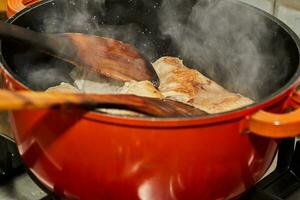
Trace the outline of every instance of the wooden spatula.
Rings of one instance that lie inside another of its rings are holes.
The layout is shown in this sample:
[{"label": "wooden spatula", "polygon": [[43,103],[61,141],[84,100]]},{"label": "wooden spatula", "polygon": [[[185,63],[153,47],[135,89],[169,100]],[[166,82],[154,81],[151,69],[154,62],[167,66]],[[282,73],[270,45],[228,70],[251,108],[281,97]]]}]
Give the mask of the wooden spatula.
[{"label": "wooden spatula", "polygon": [[17,40],[31,46],[33,46],[40,51],[56,57],[79,67],[85,67],[97,73],[116,79],[124,81],[134,80],[138,81],[149,80],[157,87],[159,86],[159,79],[151,63],[146,60],[144,56],[140,54],[137,50],[128,44],[113,39],[78,33],[72,33],[50,34],[37,32],[0,21],[0,38],[12,39]]},{"label": "wooden spatula", "polygon": [[86,94],[43,92],[19,91],[15,92],[4,90],[0,90],[0,110],[19,110],[34,109],[51,108],[61,106],[79,106],[88,107],[89,109],[96,108],[116,107],[135,111],[152,116],[163,117],[180,117],[196,115],[205,115],[206,113],[201,110],[185,104],[171,100],[142,97],[133,95],[121,94],[102,95],[96,94]]}]

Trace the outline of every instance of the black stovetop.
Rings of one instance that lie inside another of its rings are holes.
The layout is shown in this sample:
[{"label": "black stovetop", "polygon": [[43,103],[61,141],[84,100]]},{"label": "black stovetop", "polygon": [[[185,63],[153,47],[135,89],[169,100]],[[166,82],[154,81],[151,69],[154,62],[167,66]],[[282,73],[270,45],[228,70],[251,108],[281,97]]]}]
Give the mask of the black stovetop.
[{"label": "black stovetop", "polygon": [[[241,200],[300,200],[300,141],[295,142],[295,139],[284,139],[279,148],[277,165],[275,170],[270,174],[259,182],[248,194],[241,198]],[[22,164],[15,144],[13,140],[5,136],[0,134],[0,200],[59,200],[56,196],[45,189],[32,174],[28,173]]]}]

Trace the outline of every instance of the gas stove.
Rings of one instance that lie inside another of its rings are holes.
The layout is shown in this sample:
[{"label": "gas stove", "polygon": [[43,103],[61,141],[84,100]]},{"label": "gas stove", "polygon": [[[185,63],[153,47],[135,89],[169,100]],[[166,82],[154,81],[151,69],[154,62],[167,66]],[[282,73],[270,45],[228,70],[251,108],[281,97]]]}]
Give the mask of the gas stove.
[{"label": "gas stove", "polygon": [[[300,200],[300,141],[295,142],[295,139],[284,139],[280,145],[278,153],[278,157],[276,169],[271,173],[259,182],[257,184],[248,194],[241,198],[241,200]],[[13,140],[1,134],[0,135],[0,200],[59,200],[59,198],[45,188],[43,186],[31,173],[26,170],[22,163],[15,144]]]}]

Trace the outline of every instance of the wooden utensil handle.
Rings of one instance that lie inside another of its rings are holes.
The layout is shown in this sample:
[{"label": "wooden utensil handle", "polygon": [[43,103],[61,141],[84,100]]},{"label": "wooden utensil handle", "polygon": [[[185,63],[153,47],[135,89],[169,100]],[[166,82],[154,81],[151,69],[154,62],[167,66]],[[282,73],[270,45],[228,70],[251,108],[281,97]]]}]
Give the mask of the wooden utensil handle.
[{"label": "wooden utensil handle", "polygon": [[45,33],[41,34],[38,32],[33,31],[29,29],[25,28],[15,25],[7,23],[3,21],[0,21],[0,38],[11,39],[13,39],[19,41],[28,45],[36,47],[39,50],[52,55],[55,56],[59,56],[60,50],[59,52],[59,47],[61,46],[64,41],[64,38],[59,39],[58,37],[52,38],[51,34],[47,34]]},{"label": "wooden utensil handle", "polygon": [[142,113],[154,116],[165,117],[190,116],[191,115],[202,115],[207,113],[200,110],[190,106],[177,102],[170,100],[163,100],[159,99],[135,96],[136,95],[114,95],[106,94],[108,95],[88,94],[73,94],[37,92],[26,91],[14,92],[4,90],[0,90],[0,110],[13,110],[36,109],[48,108],[60,106],[75,105],[81,106],[96,107],[100,107],[113,106],[122,107]]},{"label": "wooden utensil handle", "polygon": [[143,98],[135,98],[130,95],[104,95],[82,94],[71,94],[67,93],[47,92],[30,92],[26,91],[14,92],[4,90],[0,90],[0,110],[12,110],[35,109],[48,108],[60,106],[74,105],[94,107],[101,106],[109,105],[138,106],[144,106]]},{"label": "wooden utensil handle", "polygon": [[25,91],[15,92],[4,90],[0,90],[0,110],[15,110],[32,109],[49,108],[53,106],[65,104],[69,102],[72,102],[72,104],[76,104],[75,98],[70,97],[70,95],[66,95],[62,96],[62,94],[47,93],[41,92],[31,92]]}]

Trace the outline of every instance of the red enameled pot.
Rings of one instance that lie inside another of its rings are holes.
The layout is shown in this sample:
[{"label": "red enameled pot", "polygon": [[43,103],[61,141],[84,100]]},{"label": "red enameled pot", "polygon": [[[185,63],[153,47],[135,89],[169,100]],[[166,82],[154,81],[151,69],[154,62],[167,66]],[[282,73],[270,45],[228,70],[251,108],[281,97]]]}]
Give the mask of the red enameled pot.
[{"label": "red enameled pot", "polygon": [[[276,59],[272,66],[265,65],[273,69],[272,74],[279,78],[266,79],[262,85],[255,89],[260,94],[256,104],[226,113],[201,117],[163,119],[155,118],[134,118],[109,115],[96,112],[77,109],[59,109],[11,112],[11,117],[16,141],[21,155],[27,167],[46,187],[65,199],[115,199],[170,200],[181,199],[196,200],[236,199],[254,185],[264,174],[272,162],[281,138],[294,137],[300,132],[300,110],[295,110],[289,113],[283,114],[287,107],[292,106],[296,108],[300,101],[300,95],[295,92],[300,72],[299,61],[300,44],[296,35],[285,25],[275,18],[257,9],[235,1],[221,1],[235,12],[235,18],[242,20],[245,13],[251,13],[264,19],[271,30],[269,36],[270,44],[261,48],[261,53],[274,48],[275,41],[282,41],[276,50],[269,51]],[[70,66],[12,41],[3,40],[1,44],[2,73],[6,81],[6,85],[9,90],[41,90],[53,85],[53,81],[46,84],[48,80],[46,74],[41,75],[44,80],[38,83],[30,76],[48,63],[55,63],[51,67],[67,73]],[[151,1],[118,1],[112,0],[106,2],[105,6],[100,9],[90,1],[85,4],[93,14],[101,13],[90,19],[99,24],[112,24],[118,26],[128,20],[152,31],[146,35],[157,49],[157,57],[168,54],[178,54],[170,38],[162,37],[156,27],[155,13],[158,8],[153,6]],[[81,11],[70,1],[60,1],[46,0],[22,11],[9,20],[9,22],[44,32],[46,20],[42,20],[45,16],[60,28],[61,18],[69,7],[68,20],[69,26],[52,31],[56,32],[87,31],[87,24],[75,28],[72,23],[72,15]],[[185,1],[184,6],[194,5],[196,1]],[[116,11],[121,15],[115,19]],[[255,45],[259,45],[261,41],[257,40]],[[262,24],[257,24],[256,30]],[[225,77],[227,71],[222,71]],[[250,80],[245,79],[245,84]]]}]

